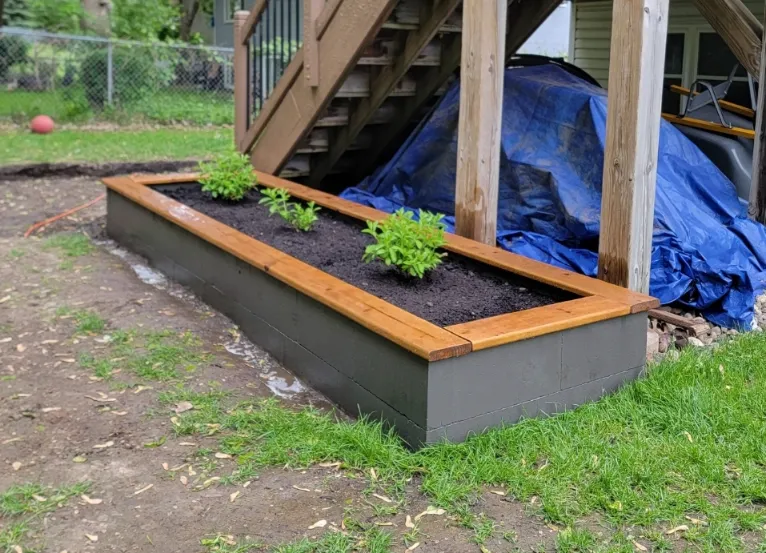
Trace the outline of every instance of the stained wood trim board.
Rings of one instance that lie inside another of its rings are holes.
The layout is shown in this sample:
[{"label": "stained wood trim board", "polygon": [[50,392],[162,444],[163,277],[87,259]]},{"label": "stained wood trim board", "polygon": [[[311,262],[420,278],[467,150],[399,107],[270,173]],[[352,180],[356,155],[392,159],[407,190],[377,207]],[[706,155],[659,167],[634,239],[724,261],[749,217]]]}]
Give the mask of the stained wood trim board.
[{"label": "stained wood trim board", "polygon": [[[199,174],[189,173],[162,176],[137,175],[104,179],[107,187],[279,280],[419,356],[432,361],[463,355],[473,350],[512,342],[650,309],[659,305],[658,300],[566,271],[448,233],[445,249],[508,271],[586,297],[528,310],[443,328],[433,324],[198,212],[154,190],[150,186],[198,182]],[[295,197],[360,220],[382,220],[390,215],[268,174],[256,172],[261,186],[285,188]]]}]

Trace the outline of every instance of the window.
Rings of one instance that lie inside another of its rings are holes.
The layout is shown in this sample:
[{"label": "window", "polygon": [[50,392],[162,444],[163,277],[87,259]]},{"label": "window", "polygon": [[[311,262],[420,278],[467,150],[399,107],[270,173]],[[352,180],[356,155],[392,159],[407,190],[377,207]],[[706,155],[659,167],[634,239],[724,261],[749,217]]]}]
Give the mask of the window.
[{"label": "window", "polygon": [[663,87],[662,111],[666,113],[678,113],[681,108],[681,99],[679,94],[675,93],[670,90],[671,85],[683,85],[683,79],[684,57],[685,51],[686,33],[680,32],[669,32],[667,39]]},{"label": "window", "polygon": [[[699,40],[698,55],[696,67],[696,78],[707,81],[714,85],[725,82],[732,70],[738,63],[736,58],[719,35],[713,32],[699,32]],[[725,99],[746,106],[751,106],[751,101],[749,87],[746,70],[740,65]]]},{"label": "window", "polygon": [[[715,85],[726,81],[737,61],[721,37],[707,26],[691,26],[687,27],[674,27],[668,32],[666,51],[662,111],[668,113],[680,113],[685,105],[685,97],[670,91],[670,85],[680,85],[688,89],[695,80],[705,80]],[[726,99],[745,106],[751,106],[749,86],[745,70],[740,66],[735,76]]]},{"label": "window", "polygon": [[234,15],[236,11],[244,9],[244,0],[223,0],[224,16],[224,23],[233,23]]}]

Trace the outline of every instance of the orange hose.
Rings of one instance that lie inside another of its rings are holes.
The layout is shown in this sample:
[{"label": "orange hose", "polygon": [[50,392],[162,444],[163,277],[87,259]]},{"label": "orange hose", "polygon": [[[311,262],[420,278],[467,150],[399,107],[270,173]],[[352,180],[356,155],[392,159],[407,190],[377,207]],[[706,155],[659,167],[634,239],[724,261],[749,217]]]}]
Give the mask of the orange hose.
[{"label": "orange hose", "polygon": [[56,221],[67,217],[79,211],[95,204],[105,198],[106,194],[101,194],[100,196],[86,203],[44,220],[36,223],[29,227],[23,236],[27,238],[34,232],[43,228]]}]

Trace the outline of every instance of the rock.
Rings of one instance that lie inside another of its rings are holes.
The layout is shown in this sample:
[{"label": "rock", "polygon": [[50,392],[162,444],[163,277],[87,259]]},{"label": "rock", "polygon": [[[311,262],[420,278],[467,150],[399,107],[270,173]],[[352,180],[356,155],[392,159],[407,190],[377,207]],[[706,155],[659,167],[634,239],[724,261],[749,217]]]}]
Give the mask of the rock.
[{"label": "rock", "polygon": [[699,335],[698,338],[704,345],[709,345],[713,342],[714,338],[711,333],[704,333],[706,334]]},{"label": "rock", "polygon": [[666,353],[670,346],[671,341],[670,336],[666,333],[664,333],[659,336],[659,343],[658,345],[659,353]]},{"label": "rock", "polygon": [[694,318],[692,314],[687,312],[688,313],[683,313],[683,317],[690,320]]},{"label": "rock", "polygon": [[672,334],[676,329],[678,327],[675,325],[670,323],[666,323],[665,326],[667,332]]},{"label": "rock", "polygon": [[704,347],[705,343],[701,340],[697,338],[693,337],[689,337],[688,340],[688,344],[695,347]]},{"label": "rock", "polygon": [[678,349],[682,349],[686,347],[688,343],[688,339],[684,336],[677,336],[674,343],[676,348]]},{"label": "rock", "polygon": [[715,339],[721,336],[722,332],[721,328],[716,326],[712,327],[710,332],[711,334],[714,338]]},{"label": "rock", "polygon": [[697,316],[699,317],[694,317],[691,319],[693,323],[698,324],[706,324],[707,322],[704,318]]},{"label": "rock", "polygon": [[652,357],[658,353],[659,353],[660,337],[656,332],[651,330],[647,332],[647,344],[646,349],[647,357]]}]

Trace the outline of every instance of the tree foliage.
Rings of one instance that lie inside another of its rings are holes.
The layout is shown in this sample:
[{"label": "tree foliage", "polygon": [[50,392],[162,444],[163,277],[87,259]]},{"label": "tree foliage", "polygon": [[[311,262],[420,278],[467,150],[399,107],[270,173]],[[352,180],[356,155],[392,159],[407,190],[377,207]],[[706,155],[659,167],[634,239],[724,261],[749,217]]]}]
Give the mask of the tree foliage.
[{"label": "tree foliage", "polygon": [[0,4],[3,4],[2,14],[0,17],[0,25],[4,26],[23,27],[29,26],[30,22],[30,10],[27,0],[0,0]]},{"label": "tree foliage", "polygon": [[79,0],[29,0],[29,20],[32,27],[56,33],[78,33],[81,29],[81,21],[85,18],[85,13]]},{"label": "tree foliage", "polygon": [[180,6],[167,0],[113,0],[112,15],[112,30],[115,37],[125,39],[143,41],[152,41],[177,38],[181,12]]}]

